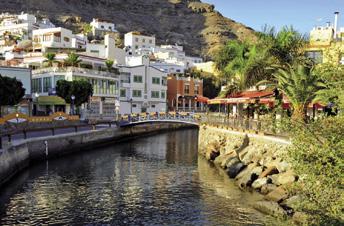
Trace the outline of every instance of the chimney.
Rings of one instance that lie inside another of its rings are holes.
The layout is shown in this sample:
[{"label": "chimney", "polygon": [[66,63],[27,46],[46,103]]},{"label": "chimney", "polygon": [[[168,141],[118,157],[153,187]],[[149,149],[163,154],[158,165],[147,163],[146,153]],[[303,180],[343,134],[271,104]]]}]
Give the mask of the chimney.
[{"label": "chimney", "polygon": [[337,39],[338,23],[338,20],[339,12],[335,12],[334,15],[335,13],[334,29],[334,39]]}]

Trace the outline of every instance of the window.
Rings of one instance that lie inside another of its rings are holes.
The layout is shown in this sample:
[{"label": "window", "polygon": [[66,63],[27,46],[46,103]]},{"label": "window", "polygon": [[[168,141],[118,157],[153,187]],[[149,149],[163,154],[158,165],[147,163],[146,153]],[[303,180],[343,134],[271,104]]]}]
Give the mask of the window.
[{"label": "window", "polygon": [[195,94],[199,94],[199,86],[197,85],[195,85],[194,90]]},{"label": "window", "polygon": [[62,39],[66,42],[69,42],[71,40],[67,37],[65,37]]},{"label": "window", "polygon": [[163,86],[167,86],[167,79],[168,78],[164,77],[162,79],[162,84]]},{"label": "window", "polygon": [[142,91],[140,90],[133,90],[133,92],[132,96],[135,97],[142,97]]},{"label": "window", "polygon": [[143,37],[142,42],[145,43],[145,39]]},{"label": "window", "polygon": [[312,59],[317,63],[322,63],[323,61],[323,52],[321,51],[310,51],[306,53],[307,56]]},{"label": "window", "polygon": [[137,46],[136,44],[135,49],[138,49],[138,45]]},{"label": "window", "polygon": [[190,90],[190,86],[189,85],[185,85],[184,90],[184,91],[185,94],[189,94]]},{"label": "window", "polygon": [[161,91],[161,99],[165,99],[166,98],[166,94],[165,91]]},{"label": "window", "polygon": [[135,108],[138,106],[136,104],[132,104],[132,107]]},{"label": "window", "polygon": [[142,83],[143,79],[142,81],[142,76],[136,75],[134,75],[134,82],[137,83]]},{"label": "window", "polygon": [[160,85],[160,78],[156,77],[152,77],[152,83],[155,84]]},{"label": "window", "polygon": [[43,79],[43,92],[48,92],[51,87],[52,89],[51,77],[46,77],[44,78]]},{"label": "window", "polygon": [[41,93],[42,91],[42,79],[40,78],[36,78],[38,79],[32,79],[32,92],[35,93]]},{"label": "window", "polygon": [[149,40],[149,43],[152,44],[152,40]]},{"label": "window", "polygon": [[151,91],[151,98],[159,98],[160,94],[159,96],[159,91]]},{"label": "window", "polygon": [[90,50],[91,53],[99,53],[99,50]]},{"label": "window", "polygon": [[112,28],[113,27],[109,26],[109,30],[112,30]]},{"label": "window", "polygon": [[126,90],[125,89],[121,89],[120,92],[120,97],[126,97]]},{"label": "window", "polygon": [[137,38],[135,38],[135,41],[138,42],[140,40]]},{"label": "window", "polygon": [[156,106],[155,105],[151,105],[151,108],[155,108]]},{"label": "window", "polygon": [[104,29],[104,27],[105,26],[101,25],[101,28]]}]

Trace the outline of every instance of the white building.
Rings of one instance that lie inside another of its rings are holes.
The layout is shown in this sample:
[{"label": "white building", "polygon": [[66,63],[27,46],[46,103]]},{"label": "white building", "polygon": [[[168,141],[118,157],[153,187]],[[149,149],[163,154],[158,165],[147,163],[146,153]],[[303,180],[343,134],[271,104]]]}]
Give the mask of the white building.
[{"label": "white building", "polygon": [[95,36],[102,36],[107,32],[117,32],[115,28],[115,24],[109,21],[104,20],[96,18],[93,18],[92,22],[90,24],[92,27],[92,34]]},{"label": "white building", "polygon": [[36,23],[36,17],[33,15],[27,14],[23,14],[18,15],[1,14],[2,21],[0,25],[0,36],[3,36],[6,32],[11,34],[12,35],[17,35],[17,36],[22,38],[23,39],[28,39],[32,37],[32,31],[39,28],[39,27]]},{"label": "white building", "polygon": [[69,112],[69,105],[67,105],[56,97],[56,87],[57,81],[62,80],[72,81],[75,80],[86,80],[93,85],[93,95],[91,98],[89,103],[83,106],[83,116],[90,118],[96,117],[111,118],[115,117],[115,101],[119,96],[119,75],[115,73],[82,68],[70,67],[67,68],[53,67],[51,68],[44,68],[33,70],[32,88],[32,92],[38,94],[39,98],[35,101],[36,111],[47,113],[50,112],[62,111]]},{"label": "white building", "polygon": [[121,67],[120,99],[120,113],[123,114],[135,113],[148,112],[165,112],[167,107],[167,103],[166,99],[167,93],[167,77],[165,73],[151,66],[141,65],[142,66],[126,67]]},{"label": "white building", "polygon": [[116,47],[115,43],[115,39],[109,34],[105,35],[104,40],[103,42],[98,41],[98,42],[87,43],[86,48],[86,54],[92,56],[107,59],[114,60],[114,64],[124,65],[125,63],[125,54],[126,56],[125,50]]},{"label": "white building", "polygon": [[39,49],[43,52],[50,48],[72,48],[72,40],[74,37],[72,31],[61,27],[56,27],[58,28],[51,28],[34,30],[33,33],[33,49],[35,50]]},{"label": "white building", "polygon": [[124,42],[125,47],[130,47],[133,55],[139,55],[138,51],[140,50],[140,52],[152,52],[153,50],[156,46],[156,40],[155,36],[150,36],[144,35],[139,32],[130,32],[126,34],[125,33]]},{"label": "white building", "polygon": [[18,15],[16,15],[5,13],[7,14],[1,14],[0,17],[1,22],[0,25],[0,36],[4,35],[4,33],[11,33],[11,35],[15,35],[19,37],[23,40],[32,38],[32,31],[41,28],[51,28],[55,27],[55,25],[51,23],[49,19],[45,18],[41,20],[36,20],[38,19],[34,16],[35,15],[22,13]]}]

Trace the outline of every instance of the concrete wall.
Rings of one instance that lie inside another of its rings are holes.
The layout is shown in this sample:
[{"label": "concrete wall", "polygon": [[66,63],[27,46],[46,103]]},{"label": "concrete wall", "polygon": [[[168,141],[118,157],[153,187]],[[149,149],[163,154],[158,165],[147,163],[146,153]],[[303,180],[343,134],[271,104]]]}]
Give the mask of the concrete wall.
[{"label": "concrete wall", "polygon": [[20,144],[11,146],[0,153],[0,186],[2,185],[17,173],[33,163],[79,151],[84,151],[92,149],[96,147],[103,146],[113,143],[120,142],[126,140],[162,132],[180,129],[194,128],[198,128],[198,126],[189,124],[179,123],[151,123],[149,124],[144,124],[133,127],[121,128],[112,128],[96,131],[89,131],[77,133],[60,135],[48,137],[29,139]]}]

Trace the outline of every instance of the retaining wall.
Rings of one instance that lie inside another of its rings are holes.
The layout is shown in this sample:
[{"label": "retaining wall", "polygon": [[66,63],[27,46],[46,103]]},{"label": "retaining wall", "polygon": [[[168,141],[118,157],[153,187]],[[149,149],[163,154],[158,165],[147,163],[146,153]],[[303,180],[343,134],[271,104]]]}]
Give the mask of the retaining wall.
[{"label": "retaining wall", "polygon": [[10,146],[0,153],[0,187],[17,173],[27,167],[34,162],[41,161],[79,151],[83,151],[92,149],[96,147],[108,145],[110,143],[114,143],[123,141],[127,139],[133,139],[137,137],[150,135],[164,131],[193,128],[198,128],[198,126],[184,123],[152,123],[148,124],[144,124],[133,127],[121,128],[111,128],[102,130],[81,132],[38,138],[34,138],[26,140],[19,144]]}]

